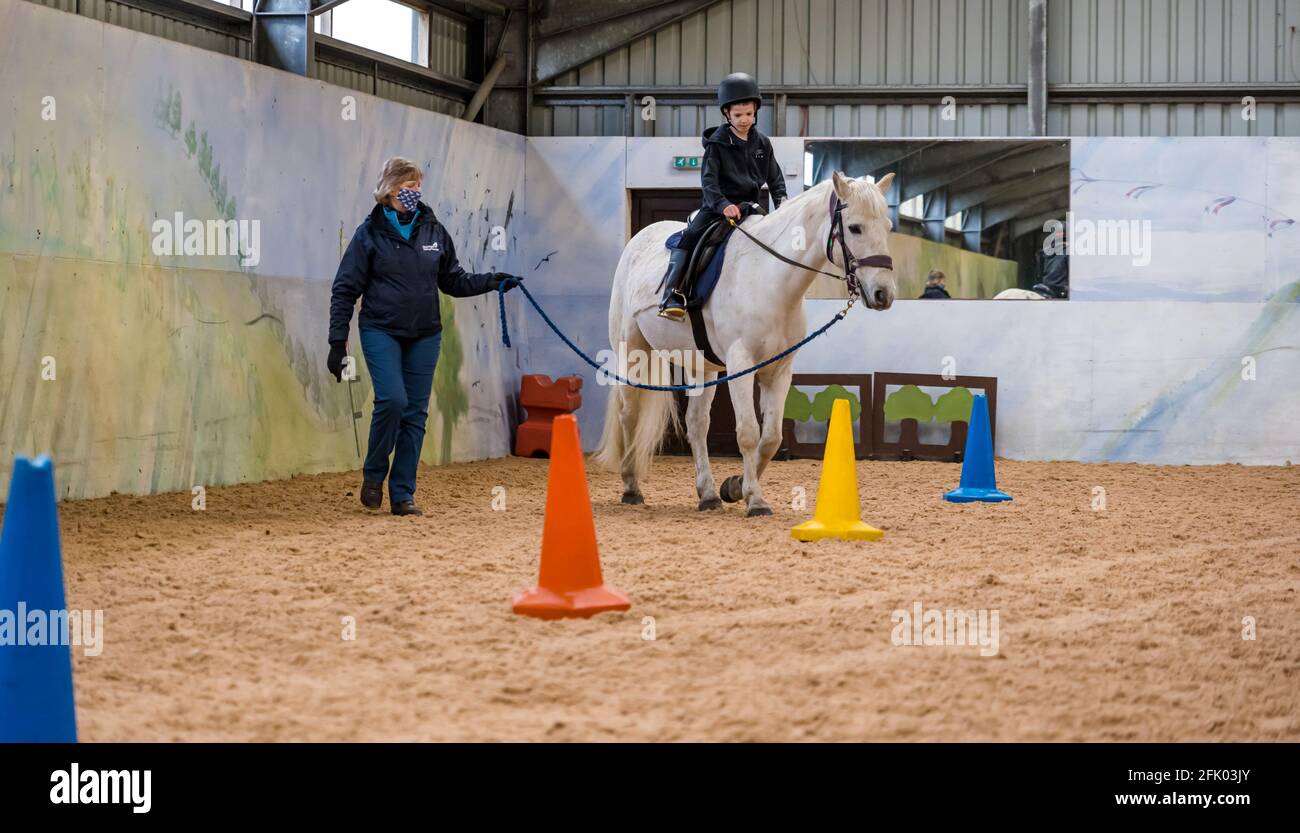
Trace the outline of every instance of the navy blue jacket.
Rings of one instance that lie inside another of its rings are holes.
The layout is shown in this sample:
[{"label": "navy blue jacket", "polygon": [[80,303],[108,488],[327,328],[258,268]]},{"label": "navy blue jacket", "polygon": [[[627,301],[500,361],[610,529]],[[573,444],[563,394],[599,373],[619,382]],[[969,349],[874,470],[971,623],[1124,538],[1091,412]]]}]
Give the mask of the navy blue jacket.
[{"label": "navy blue jacket", "polygon": [[459,265],[451,238],[428,206],[420,202],[418,216],[409,241],[404,239],[383,212],[383,206],[378,204],[356,230],[342,259],[333,283],[330,310],[329,339],[330,344],[347,340],[351,318],[358,297],[363,298],[358,326],[402,337],[430,336],[441,331],[438,289],[451,296],[464,297],[482,294],[488,291],[487,283],[494,273],[468,273]]}]

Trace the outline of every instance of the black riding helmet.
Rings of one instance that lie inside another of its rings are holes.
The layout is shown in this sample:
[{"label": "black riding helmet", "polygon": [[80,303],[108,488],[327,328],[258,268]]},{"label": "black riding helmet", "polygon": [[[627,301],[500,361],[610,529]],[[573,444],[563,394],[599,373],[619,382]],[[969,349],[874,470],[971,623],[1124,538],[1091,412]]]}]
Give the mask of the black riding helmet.
[{"label": "black riding helmet", "polygon": [[727,106],[745,101],[754,101],[756,109],[761,108],[762,100],[758,84],[754,78],[747,73],[737,72],[727,76],[720,82],[718,90],[718,105],[725,115]]}]

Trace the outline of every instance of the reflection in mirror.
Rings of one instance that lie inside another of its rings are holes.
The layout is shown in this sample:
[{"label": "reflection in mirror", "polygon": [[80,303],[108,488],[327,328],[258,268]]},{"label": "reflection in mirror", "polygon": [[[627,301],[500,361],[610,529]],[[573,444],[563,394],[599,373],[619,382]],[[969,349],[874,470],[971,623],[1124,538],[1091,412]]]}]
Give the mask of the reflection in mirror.
[{"label": "reflection in mirror", "polygon": [[[901,299],[1066,299],[1069,294],[1069,272],[1064,229],[1070,204],[1069,140],[902,139],[808,141],[805,156],[805,186],[816,184],[837,170],[876,182],[890,172],[896,175],[887,197],[893,229],[890,244]],[[818,278],[808,297],[844,297],[844,285],[829,278]]]}]

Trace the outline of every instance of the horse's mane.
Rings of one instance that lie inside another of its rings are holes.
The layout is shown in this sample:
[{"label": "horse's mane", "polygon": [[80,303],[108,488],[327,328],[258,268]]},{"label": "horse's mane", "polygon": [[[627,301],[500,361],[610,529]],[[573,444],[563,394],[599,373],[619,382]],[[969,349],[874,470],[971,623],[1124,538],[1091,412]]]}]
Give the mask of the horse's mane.
[{"label": "horse's mane", "polygon": [[[818,223],[825,216],[829,216],[829,190],[833,187],[832,179],[828,178],[808,188],[787,200],[771,214],[754,224],[755,231],[774,232],[779,236],[785,232],[815,206],[822,206],[814,217]],[[883,194],[869,183],[862,181],[853,190],[855,196],[860,197],[868,204],[868,214],[873,217],[885,216],[888,211],[888,205]]]},{"label": "horse's mane", "polygon": [[816,201],[826,205],[829,201],[828,190],[831,186],[831,180],[824,180],[791,197],[769,215],[753,225],[756,232],[773,233],[778,237],[785,234],[790,227],[804,218],[812,203]]}]

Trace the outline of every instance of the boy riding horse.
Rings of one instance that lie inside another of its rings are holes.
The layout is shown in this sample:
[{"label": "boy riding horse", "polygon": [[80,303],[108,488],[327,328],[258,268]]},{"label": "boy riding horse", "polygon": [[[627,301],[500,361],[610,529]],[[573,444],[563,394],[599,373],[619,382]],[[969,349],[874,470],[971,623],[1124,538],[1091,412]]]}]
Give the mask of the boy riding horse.
[{"label": "boy riding horse", "polygon": [[705,150],[702,167],[703,205],[685,229],[677,247],[671,251],[659,316],[679,321],[686,317],[686,299],[679,287],[693,248],[707,229],[722,216],[737,221],[741,216],[740,204],[753,203],[764,204],[760,188],[766,183],[775,207],[786,199],[786,190],[781,170],[775,158],[770,140],[753,127],[762,98],[757,82],[746,73],[733,73],[722,80],[718,92],[718,104],[726,122],[726,126],[710,127],[701,136]]}]

